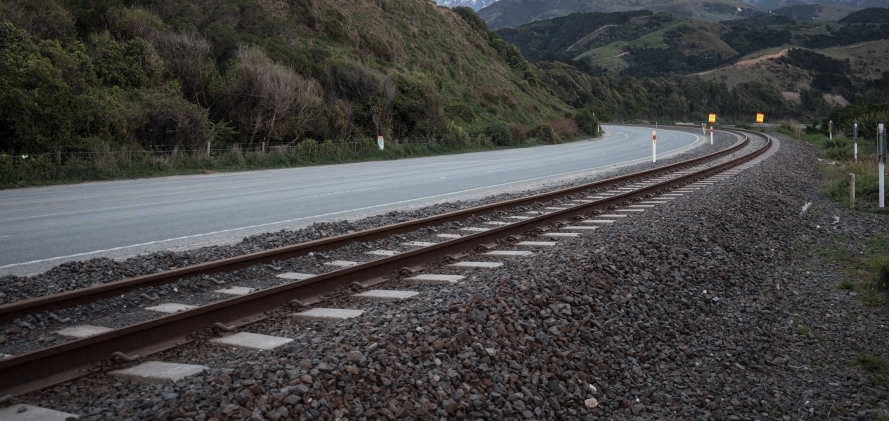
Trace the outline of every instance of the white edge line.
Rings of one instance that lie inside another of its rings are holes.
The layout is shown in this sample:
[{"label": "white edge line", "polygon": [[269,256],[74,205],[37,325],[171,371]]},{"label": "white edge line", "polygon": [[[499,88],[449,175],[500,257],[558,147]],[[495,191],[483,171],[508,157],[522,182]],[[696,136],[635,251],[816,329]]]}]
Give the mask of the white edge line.
[{"label": "white edge line", "polygon": [[[481,190],[555,177],[558,177],[575,173],[592,171],[610,167],[632,165],[637,162],[648,162],[646,158],[615,164],[611,164],[580,170],[572,171],[493,185],[430,196],[347,210],[280,221],[253,225],[217,231],[148,242],[62,256],[25,262],[2,265],[0,269],[5,269],[15,267],[86,256],[120,250],[188,239],[250,229],[289,223],[307,219],[327,217],[347,213],[401,204]],[[686,147],[664,153],[674,155],[694,146],[697,142]],[[695,135],[700,142],[703,137]]]}]

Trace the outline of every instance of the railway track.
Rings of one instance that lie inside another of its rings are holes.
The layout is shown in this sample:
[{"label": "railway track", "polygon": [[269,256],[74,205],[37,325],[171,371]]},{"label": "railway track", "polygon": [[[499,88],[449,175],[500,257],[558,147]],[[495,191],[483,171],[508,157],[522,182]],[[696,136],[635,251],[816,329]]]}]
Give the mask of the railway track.
[{"label": "railway track", "polygon": [[[684,162],[562,190],[340,236],[188,267],[0,306],[0,321],[6,323],[25,316],[94,302],[148,286],[165,285],[182,278],[217,274],[331,250],[353,243],[373,241],[393,235],[465,220],[475,215],[497,215],[518,208],[559,199],[575,200],[571,206],[519,217],[442,242],[426,244],[413,250],[264,289],[251,294],[225,300],[77,340],[0,360],[0,395],[25,393],[74,378],[97,369],[110,358],[129,362],[144,356],[184,344],[188,335],[214,325],[224,330],[230,330],[262,320],[265,312],[280,305],[294,302],[301,306],[313,303],[326,293],[351,285],[365,288],[390,279],[399,279],[421,272],[425,263],[458,261],[472,250],[491,250],[500,244],[512,244],[521,236],[538,237],[561,231],[577,219],[628,206],[651,206],[638,203],[720,172],[754,158],[769,148],[770,140],[763,135],[736,132],[744,139],[726,150]],[[737,158],[725,159],[729,155],[738,153],[751,143],[748,135],[764,137],[764,146]]]}]

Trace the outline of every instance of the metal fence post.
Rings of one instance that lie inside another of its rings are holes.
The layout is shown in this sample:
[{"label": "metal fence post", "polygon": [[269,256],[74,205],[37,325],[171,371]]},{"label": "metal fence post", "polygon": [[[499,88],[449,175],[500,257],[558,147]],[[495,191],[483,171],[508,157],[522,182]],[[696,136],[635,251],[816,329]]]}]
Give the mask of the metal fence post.
[{"label": "metal fence post", "polygon": [[858,123],[855,123],[854,126],[853,136],[854,144],[854,158],[855,162],[857,162],[858,150]]}]

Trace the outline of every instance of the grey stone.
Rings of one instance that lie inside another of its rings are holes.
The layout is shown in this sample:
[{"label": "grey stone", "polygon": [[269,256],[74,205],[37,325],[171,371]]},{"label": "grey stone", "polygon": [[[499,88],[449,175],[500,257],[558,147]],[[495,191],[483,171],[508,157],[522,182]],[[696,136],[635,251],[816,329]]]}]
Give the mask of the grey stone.
[{"label": "grey stone", "polygon": [[110,372],[111,375],[130,379],[137,382],[152,384],[160,383],[175,382],[187,377],[198,374],[209,368],[205,366],[162,362],[156,361],[149,361],[133,367],[122,370],[118,370]]},{"label": "grey stone", "polygon": [[144,309],[164,313],[170,313],[168,314],[176,313],[197,308],[197,306],[184,304],[174,303],[166,303],[150,307],[147,307]]},{"label": "grey stone", "polygon": [[81,325],[79,326],[71,327],[57,331],[56,333],[63,336],[78,338],[83,338],[96,335],[114,330],[106,327],[87,325]]},{"label": "grey stone", "polygon": [[458,275],[430,274],[421,274],[405,279],[407,280],[427,284],[448,284],[455,283],[465,278],[464,276]]},{"label": "grey stone", "polygon": [[293,318],[315,320],[341,320],[359,317],[363,312],[362,310],[329,308],[314,308],[309,310],[293,314]]},{"label": "grey stone", "polygon": [[353,295],[353,297],[370,299],[375,300],[399,300],[414,297],[420,293],[413,291],[385,290],[371,290],[365,292]]},{"label": "grey stone", "polygon": [[287,272],[289,273],[285,273],[277,275],[278,279],[279,278],[291,280],[303,280],[311,278],[318,275],[312,274],[292,272]]},{"label": "grey stone", "polygon": [[16,404],[0,409],[0,421],[64,421],[72,418],[77,419],[81,418],[78,415],[30,405],[24,404]]},{"label": "grey stone", "polygon": [[227,345],[246,348],[265,350],[273,349],[293,341],[293,339],[245,332],[240,332],[226,337],[212,339],[211,342],[223,345]]},{"label": "grey stone", "polygon": [[227,289],[217,290],[213,292],[226,294],[231,295],[240,296],[247,295],[253,292],[253,288],[235,286]]}]

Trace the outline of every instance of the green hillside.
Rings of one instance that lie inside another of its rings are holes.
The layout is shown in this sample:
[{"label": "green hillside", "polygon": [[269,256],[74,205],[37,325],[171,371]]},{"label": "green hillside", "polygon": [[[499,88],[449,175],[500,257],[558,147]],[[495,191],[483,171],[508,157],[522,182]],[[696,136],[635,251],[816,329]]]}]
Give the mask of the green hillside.
[{"label": "green hillside", "polygon": [[534,58],[540,79],[566,102],[578,108],[588,108],[605,120],[687,121],[702,122],[710,111],[730,120],[751,121],[756,112],[763,112],[771,118],[817,119],[836,107],[851,103],[870,103],[884,101],[889,92],[889,31],[879,11],[872,11],[867,17],[854,12],[848,16],[855,22],[803,23],[781,15],[764,15],[718,23],[695,20],[674,15],[639,12],[575,14],[498,31],[504,39],[515,44],[526,56]]},{"label": "green hillside", "polygon": [[789,17],[797,21],[805,22],[824,21],[838,21],[859,9],[845,6],[818,4],[800,4],[778,8],[772,11],[775,14]]},{"label": "green hillside", "polygon": [[[778,15],[765,15],[716,23],[708,22],[667,14],[653,14],[642,12],[576,14],[497,31],[505,40],[517,46],[525,56],[537,61],[559,61],[571,64],[593,75],[627,75],[639,77],[725,73],[717,69],[744,68],[740,73],[731,79],[730,86],[746,81],[758,80],[769,83],[783,82],[782,78],[773,76],[763,77],[756,68],[745,78],[749,65],[756,57],[792,48],[812,50],[837,49],[856,49],[855,45],[889,39],[889,23],[885,23],[883,9],[870,9],[869,13],[857,12],[850,14],[840,22],[798,22],[789,17]],[[845,71],[843,77],[850,79],[860,88],[864,84],[859,82],[881,77],[881,68],[855,65]],[[808,88],[819,69],[807,69],[811,74],[801,80],[794,71],[766,69],[762,72],[786,75],[786,80],[796,80],[791,85]],[[858,62],[879,63],[886,54],[878,50],[872,58],[858,57]]]},{"label": "green hillside", "polygon": [[4,0],[0,2],[0,152],[18,155],[115,149],[165,151],[229,148],[234,145],[258,150],[272,144],[283,145],[372,138],[378,134],[397,139],[437,138],[459,147],[461,142],[495,124],[532,126],[563,117],[572,110],[540,84],[531,67],[514,48],[468,17],[425,0],[310,0],[294,2],[259,0],[32,0]]}]

